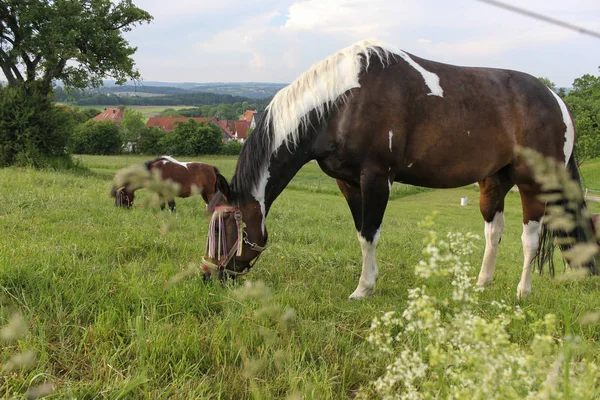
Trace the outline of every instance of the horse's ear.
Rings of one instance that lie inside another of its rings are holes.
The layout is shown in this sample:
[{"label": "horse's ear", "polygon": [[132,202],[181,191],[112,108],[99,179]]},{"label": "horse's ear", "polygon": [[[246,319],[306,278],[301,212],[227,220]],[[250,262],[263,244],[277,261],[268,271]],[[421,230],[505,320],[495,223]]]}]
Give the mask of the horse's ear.
[{"label": "horse's ear", "polygon": [[216,178],[215,191],[220,191],[225,197],[229,197],[230,191],[229,185],[225,177],[219,173],[216,173]]}]

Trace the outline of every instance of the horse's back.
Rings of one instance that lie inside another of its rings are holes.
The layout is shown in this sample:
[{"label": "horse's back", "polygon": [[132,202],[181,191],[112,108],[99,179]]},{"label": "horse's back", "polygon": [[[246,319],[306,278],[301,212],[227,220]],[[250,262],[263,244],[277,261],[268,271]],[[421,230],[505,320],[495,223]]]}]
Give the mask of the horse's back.
[{"label": "horse's back", "polygon": [[337,147],[337,157],[353,161],[355,173],[366,163],[386,165],[397,171],[397,179],[412,184],[434,187],[454,187],[478,181],[515,161],[515,145],[530,147],[544,154],[561,160],[565,158],[565,125],[568,121],[560,104],[561,100],[536,78],[526,73],[511,70],[475,67],[463,67],[440,63],[409,55],[410,62],[398,56],[387,66],[376,57],[372,58],[368,70],[360,78],[360,88],[352,89],[347,101],[332,112],[327,129]]}]

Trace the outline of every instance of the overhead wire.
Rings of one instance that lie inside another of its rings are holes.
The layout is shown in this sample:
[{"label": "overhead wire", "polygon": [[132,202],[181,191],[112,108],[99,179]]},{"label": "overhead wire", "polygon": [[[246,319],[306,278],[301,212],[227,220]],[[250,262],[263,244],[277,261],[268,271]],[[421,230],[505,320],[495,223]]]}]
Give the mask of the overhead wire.
[{"label": "overhead wire", "polygon": [[498,7],[536,19],[544,21],[565,28],[600,39],[600,33],[595,31],[572,24],[531,11],[495,0],[475,0],[477,1]]}]

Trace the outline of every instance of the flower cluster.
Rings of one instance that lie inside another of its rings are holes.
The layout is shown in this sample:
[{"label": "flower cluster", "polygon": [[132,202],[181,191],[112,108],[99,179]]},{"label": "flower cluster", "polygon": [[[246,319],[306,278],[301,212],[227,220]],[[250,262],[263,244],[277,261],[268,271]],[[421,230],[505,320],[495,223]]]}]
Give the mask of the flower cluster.
[{"label": "flower cluster", "polygon": [[382,355],[390,359],[385,373],[374,382],[372,388],[364,388],[363,395],[373,388],[379,397],[386,399],[550,399],[560,398],[581,399],[599,398],[600,389],[596,383],[600,376],[597,365],[581,356],[575,360],[572,356],[578,345],[576,337],[560,337],[555,316],[550,314],[529,326],[533,331],[533,340],[525,346],[514,343],[509,333],[509,325],[525,318],[525,313],[519,307],[500,302],[491,302],[490,318],[478,314],[480,303],[477,286],[469,275],[471,265],[463,259],[473,251],[474,235],[453,233],[440,240],[432,229],[427,236],[423,260],[415,267],[415,274],[429,284],[435,284],[437,279],[452,283],[452,292],[444,298],[436,298],[426,285],[409,290],[408,304],[400,316],[397,312],[388,312],[373,320],[368,340]]}]

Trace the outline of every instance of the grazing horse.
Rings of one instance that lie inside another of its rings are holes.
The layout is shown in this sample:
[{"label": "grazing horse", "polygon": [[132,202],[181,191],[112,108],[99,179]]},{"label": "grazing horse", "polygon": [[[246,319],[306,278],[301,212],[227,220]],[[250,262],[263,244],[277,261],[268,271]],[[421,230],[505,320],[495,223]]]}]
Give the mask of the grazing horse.
[{"label": "grazing horse", "polygon": [[[246,273],[267,243],[266,217],[273,202],[303,165],[314,158],[326,174],[337,179],[352,214],[362,252],[362,272],[356,289],[349,298],[356,299],[373,294],[378,273],[375,252],[392,182],[432,188],[455,188],[478,182],[480,187],[480,210],[485,222],[486,247],[478,283],[482,287],[492,282],[498,247],[504,227],[504,198],[514,184],[518,187],[523,209],[523,268],[517,294],[520,299],[530,293],[532,262],[538,252],[545,204],[536,197],[542,191],[524,157],[515,150],[517,146],[526,147],[564,163],[573,177],[578,175],[573,154],[576,132],[565,102],[535,77],[521,72],[500,69],[461,67],[426,60],[385,44],[362,41],[340,51],[315,65],[275,96],[242,149],[231,184],[217,174],[217,193],[207,208],[212,217],[203,268],[205,272],[234,275]],[[580,241],[584,240],[579,232],[565,232]],[[585,229],[592,229],[592,221],[587,216]],[[581,200],[580,211],[586,206]]]},{"label": "grazing horse", "polygon": [[[216,190],[216,176],[221,174],[217,168],[200,162],[180,162],[169,156],[162,156],[144,163],[145,169],[150,172],[155,171],[159,171],[161,179],[165,181],[171,181],[179,185],[178,197],[185,198],[189,197],[194,194],[199,193],[205,202],[208,204],[214,195]],[[136,187],[129,182],[125,182],[121,187],[113,186],[111,190],[111,197],[115,197],[115,205],[118,207],[131,207],[134,203]],[[175,202],[173,198],[166,199],[171,212],[175,210]],[[165,208],[164,200],[161,205],[161,209]]]}]

